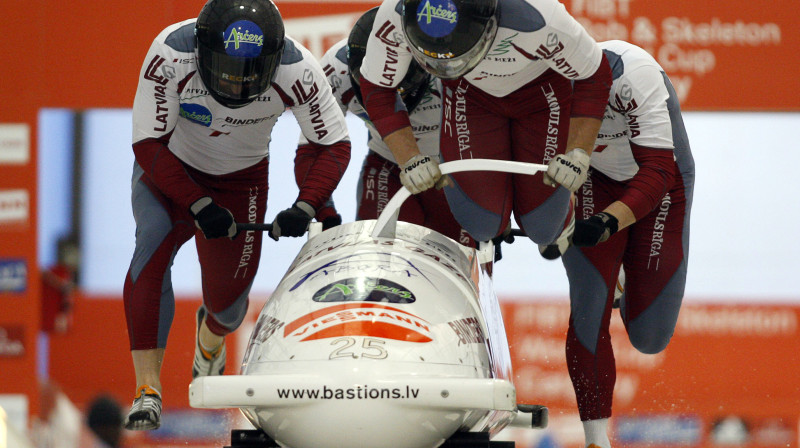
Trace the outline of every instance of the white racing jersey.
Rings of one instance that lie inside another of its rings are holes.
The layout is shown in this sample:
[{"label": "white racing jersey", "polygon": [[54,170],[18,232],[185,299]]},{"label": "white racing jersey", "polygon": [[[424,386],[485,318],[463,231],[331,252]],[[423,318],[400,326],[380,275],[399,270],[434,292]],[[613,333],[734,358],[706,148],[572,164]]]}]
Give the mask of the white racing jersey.
[{"label": "white racing jersey", "polygon": [[[480,63],[462,78],[492,96],[503,97],[536,79],[551,68],[570,80],[580,80],[592,76],[600,65],[602,53],[596,42],[557,0],[498,0],[498,29],[490,50]],[[363,76],[374,84],[385,87],[396,87],[404,76],[412,57],[402,30],[401,19],[402,0],[384,0],[378,11],[361,70]],[[431,20],[445,20],[432,16]]]},{"label": "white racing jersey", "polygon": [[308,140],[323,145],[329,145],[349,138],[343,114],[337,106],[319,63],[307,49],[290,37],[285,37],[282,59],[270,88],[248,105],[238,108],[226,108],[211,97],[197,70],[196,63],[194,30],[196,18],[168,26],[156,37],[149,50],[141,71],[133,108],[133,143],[149,139],[169,139],[168,148],[181,160],[192,167],[213,175],[227,174],[252,166],[268,156],[273,126],[287,107],[291,109],[299,124],[303,134]]},{"label": "white racing jersey", "polygon": [[[353,92],[353,87],[346,56],[347,46],[347,38],[336,43],[325,53],[320,62],[331,86],[338,103],[345,114],[348,110],[363,120],[369,132],[368,147],[373,151],[388,160],[396,163],[394,156],[370,120],[366,111]],[[431,77],[428,87],[421,101],[412,111],[408,111],[411,124],[420,152],[425,155],[439,156],[439,138],[442,106],[441,81],[435,78]]]},{"label": "white racing jersey", "polygon": [[674,146],[683,141],[688,151],[688,140],[679,113],[676,94],[663,69],[651,55],[641,48],[623,41],[615,40],[598,43],[606,55],[612,70],[613,83],[602,123],[591,159],[591,167],[618,181],[624,181],[633,177],[639,169],[631,150],[631,143],[644,147],[672,151],[681,149]]}]

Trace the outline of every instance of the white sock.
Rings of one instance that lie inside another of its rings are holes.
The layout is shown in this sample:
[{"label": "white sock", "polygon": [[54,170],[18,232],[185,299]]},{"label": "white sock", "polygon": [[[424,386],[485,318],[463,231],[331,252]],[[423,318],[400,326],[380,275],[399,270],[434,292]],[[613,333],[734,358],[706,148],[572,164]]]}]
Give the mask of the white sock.
[{"label": "white sock", "polygon": [[222,345],[223,340],[225,339],[222,340],[212,348],[209,348],[203,341],[201,337],[200,340],[200,345],[207,353],[212,354],[216,352]]},{"label": "white sock", "polygon": [[583,424],[585,436],[585,447],[590,447],[590,445],[594,445],[600,448],[612,448],[607,434],[608,418],[602,419],[583,421]]}]

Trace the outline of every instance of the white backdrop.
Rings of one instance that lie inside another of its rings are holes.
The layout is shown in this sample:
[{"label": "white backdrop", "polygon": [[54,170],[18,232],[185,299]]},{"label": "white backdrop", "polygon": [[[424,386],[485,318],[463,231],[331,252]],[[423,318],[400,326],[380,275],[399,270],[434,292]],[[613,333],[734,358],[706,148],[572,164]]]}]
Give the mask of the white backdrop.
[{"label": "white backdrop", "polygon": [[[800,267],[800,235],[796,228],[800,218],[799,203],[790,190],[800,159],[800,152],[788,147],[800,125],[800,113],[684,113],[685,120],[697,167],[697,179],[692,216],[691,243],[686,299],[692,301],[800,302],[800,287],[795,278]],[[131,127],[131,110],[93,110],[86,113],[84,177],[82,287],[91,293],[120,294],[133,249],[135,228],[130,207],[130,178],[133,156],[130,145]],[[567,298],[568,287],[561,262],[548,262],[540,257],[534,243],[519,238],[512,246],[504,246],[504,259],[496,266],[495,287],[501,299]],[[292,203],[297,193],[291,167],[299,129],[291,114],[284,114],[273,132],[270,171],[270,191],[267,220]],[[276,243],[265,236],[261,265],[253,290],[255,295],[267,295],[274,288],[303,243],[303,239],[283,239]],[[353,220],[355,212],[355,184],[365,153],[366,130],[356,117],[347,115],[354,148],[351,163],[333,198],[346,221]],[[178,253],[173,270],[174,289],[178,295],[199,295],[200,275],[194,245],[191,241]],[[58,225],[58,207],[47,205],[48,197],[58,195],[59,188],[44,180],[41,184],[40,217],[41,226]],[[44,115],[41,132],[60,132],[57,126],[48,126]],[[41,148],[40,156],[47,157],[48,148]]]}]

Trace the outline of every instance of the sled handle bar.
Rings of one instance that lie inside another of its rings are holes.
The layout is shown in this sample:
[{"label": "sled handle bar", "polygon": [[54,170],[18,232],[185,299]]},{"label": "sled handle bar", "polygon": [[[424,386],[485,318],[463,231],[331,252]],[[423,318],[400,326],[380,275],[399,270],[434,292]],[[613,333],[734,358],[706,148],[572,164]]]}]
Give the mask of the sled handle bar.
[{"label": "sled handle bar", "polygon": [[[468,171],[489,171],[533,175],[539,172],[547,170],[547,165],[513,161],[486,159],[465,159],[442,163],[439,166],[442,175]],[[411,194],[407,188],[401,187],[388,203],[378,218],[371,235],[374,238],[382,237],[387,238],[394,238],[400,208],[403,203]],[[521,236],[525,233],[521,232],[516,236]]]},{"label": "sled handle bar", "polygon": [[[439,164],[442,175],[468,171],[490,171],[532,175],[538,172],[547,170],[547,165],[522,162],[488,159],[465,159]],[[399,214],[399,210],[403,203],[411,194],[408,189],[402,186],[387,204],[378,219],[372,233],[372,237],[386,237],[393,238]],[[272,223],[236,223],[237,230],[242,231],[250,230],[265,231],[272,231]],[[511,229],[511,236],[526,236],[523,230],[517,229]]]},{"label": "sled handle bar", "polygon": [[[236,223],[237,229],[241,231],[242,230],[271,231],[273,226],[272,223]],[[527,235],[523,230],[515,228],[511,228],[510,235],[514,236],[518,236],[522,237]]]},{"label": "sled handle bar", "polygon": [[236,223],[237,230],[241,231],[246,230],[271,231],[273,227],[271,223]]}]

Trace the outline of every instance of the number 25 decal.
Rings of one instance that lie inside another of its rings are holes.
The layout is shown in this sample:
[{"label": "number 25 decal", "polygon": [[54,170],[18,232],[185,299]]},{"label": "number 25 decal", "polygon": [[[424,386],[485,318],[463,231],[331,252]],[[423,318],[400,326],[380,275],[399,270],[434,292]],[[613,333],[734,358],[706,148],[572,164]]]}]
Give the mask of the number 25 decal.
[{"label": "number 25 decal", "polygon": [[337,345],[343,342],[343,345],[335,350],[330,354],[329,359],[344,358],[351,358],[356,359],[360,358],[380,359],[384,359],[388,357],[388,353],[384,347],[385,341],[379,339],[369,338],[363,338],[362,342],[360,347],[356,347],[357,339],[352,337],[341,337],[331,342],[331,345]]}]

